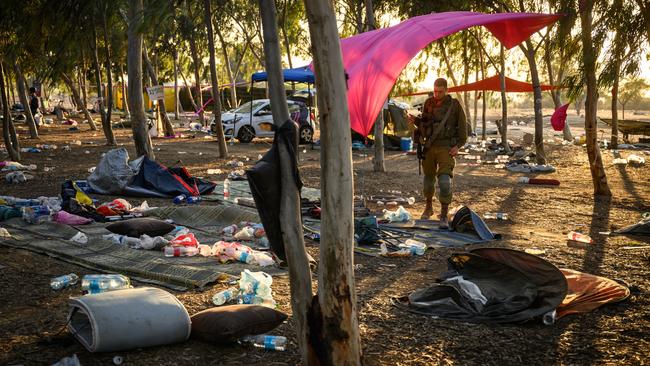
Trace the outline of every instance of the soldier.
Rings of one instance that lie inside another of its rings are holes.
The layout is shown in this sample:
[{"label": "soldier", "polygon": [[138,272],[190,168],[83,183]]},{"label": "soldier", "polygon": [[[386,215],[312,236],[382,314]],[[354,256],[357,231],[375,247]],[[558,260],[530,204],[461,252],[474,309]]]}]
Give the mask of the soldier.
[{"label": "soldier", "polygon": [[437,179],[439,188],[438,198],[441,205],[440,218],[440,228],[448,228],[448,207],[452,200],[452,186],[453,170],[455,166],[455,157],[460,149],[466,142],[468,133],[465,113],[459,101],[447,94],[447,81],[443,78],[435,79],[433,96],[428,98],[424,104],[421,117],[416,120],[416,133],[415,140],[422,151],[419,157],[424,171],[423,194],[426,200],[426,206],[421,219],[429,219],[433,213],[433,207],[432,203],[435,190],[435,184]]}]

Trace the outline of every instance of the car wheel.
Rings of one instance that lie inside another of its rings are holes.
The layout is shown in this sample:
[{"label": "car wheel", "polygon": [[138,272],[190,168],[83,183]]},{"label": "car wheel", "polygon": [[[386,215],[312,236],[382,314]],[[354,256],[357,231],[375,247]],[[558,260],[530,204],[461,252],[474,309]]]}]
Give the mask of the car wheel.
[{"label": "car wheel", "polygon": [[252,141],[255,136],[255,132],[252,126],[248,125],[241,127],[239,131],[237,136],[237,140],[242,143],[248,143]]},{"label": "car wheel", "polygon": [[299,131],[300,143],[305,144],[307,144],[313,142],[313,130],[310,126],[304,125],[300,127]]}]

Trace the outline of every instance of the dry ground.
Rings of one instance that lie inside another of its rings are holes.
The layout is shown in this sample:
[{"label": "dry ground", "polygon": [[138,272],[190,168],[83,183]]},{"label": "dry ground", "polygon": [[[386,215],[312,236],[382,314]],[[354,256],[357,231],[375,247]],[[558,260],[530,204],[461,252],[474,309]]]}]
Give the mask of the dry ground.
[{"label": "dry ground", "polygon": [[[493,230],[504,235],[503,239],[490,245],[520,249],[535,248],[545,250],[542,256],[556,265],[622,280],[632,287],[632,295],[627,301],[607,306],[588,314],[565,317],[552,326],[537,324],[505,325],[478,325],[438,320],[403,312],[391,305],[389,299],[428,285],[446,268],[445,260],[452,251],[445,249],[429,250],[424,256],[415,258],[379,258],[357,255],[356,282],[364,363],[371,365],[431,365],[435,364],[486,365],[522,364],[531,365],[581,365],[604,364],[641,365],[650,363],[650,263],[647,249],[627,250],[621,248],[640,243],[624,237],[608,237],[599,233],[638,222],[641,212],[650,211],[650,166],[621,168],[612,166],[612,153],[603,153],[613,197],[594,200],[585,148],[547,143],[548,158],[558,171],[547,176],[561,180],[560,187],[520,185],[515,182],[520,175],[489,167],[458,166],[454,181],[455,203],[468,205],[478,212],[508,212],[510,221],[489,223]],[[79,295],[79,287],[56,292],[49,288],[49,278],[66,273],[87,274],[89,270],[31,252],[0,246],[0,364],[49,364],[76,353],[83,365],[110,364],[115,354],[124,357],[125,365],[201,365],[205,364],[262,365],[298,364],[299,360],[291,319],[272,333],[288,336],[290,343],[286,352],[272,352],[235,346],[227,347],[211,345],[192,340],[182,344],[107,354],[89,354],[64,328],[67,298]],[[34,180],[22,185],[10,185],[0,181],[0,194],[28,197],[58,194],[63,179],[84,179],[108,147],[104,146],[101,132],[89,132],[87,126],[81,126],[82,132],[69,132],[66,127],[43,128],[40,143],[55,143],[60,149],[37,154],[24,153],[24,162],[38,164]],[[417,214],[424,206],[417,194],[420,184],[415,157],[395,152],[387,152],[387,173],[372,173],[369,157],[354,151],[356,193],[374,194],[389,190],[397,190],[419,198],[411,211]],[[207,169],[219,167],[227,171],[224,160],[217,159],[217,143],[198,135],[193,139],[155,140],[157,160],[168,165],[183,164],[196,176],[206,176]],[[204,290],[176,294],[191,314],[210,307],[210,297],[225,286],[218,284]],[[308,149],[300,155],[301,174],[306,185],[316,187],[319,183],[319,151]],[[246,145],[229,145],[232,156],[250,166],[270,145],[270,139]],[[280,310],[291,313],[288,280],[280,277],[274,281],[273,291]],[[594,237],[595,244],[586,249],[568,247],[564,238],[569,230],[580,230]],[[128,130],[117,130],[118,141],[133,153]],[[67,153],[60,148],[66,141],[81,140],[84,144]],[[308,250],[317,259],[318,247],[311,243]],[[33,146],[37,141],[21,139],[22,146]],[[55,167],[54,171],[44,172],[42,167]],[[226,176],[208,176],[217,181]],[[172,203],[162,200],[155,204]]]}]

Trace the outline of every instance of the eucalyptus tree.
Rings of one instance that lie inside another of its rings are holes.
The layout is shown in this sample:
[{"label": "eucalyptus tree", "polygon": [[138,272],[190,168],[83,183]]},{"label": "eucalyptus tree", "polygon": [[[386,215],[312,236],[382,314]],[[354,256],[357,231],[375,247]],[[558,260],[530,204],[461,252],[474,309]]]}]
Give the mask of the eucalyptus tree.
[{"label": "eucalyptus tree", "polygon": [[216,66],[216,60],[212,16],[211,5],[210,0],[204,0],[204,20],[207,32],[209,57],[210,59],[210,65],[211,87],[213,103],[213,112],[214,124],[216,128],[217,137],[219,149],[219,157],[224,158],[228,158],[228,152],[221,120],[221,100],[218,87],[218,80]]}]

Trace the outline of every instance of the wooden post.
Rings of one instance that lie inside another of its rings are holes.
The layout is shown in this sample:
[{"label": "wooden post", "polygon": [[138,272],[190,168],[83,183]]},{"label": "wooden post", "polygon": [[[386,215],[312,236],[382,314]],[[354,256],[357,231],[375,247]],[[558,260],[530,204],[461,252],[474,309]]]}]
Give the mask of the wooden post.
[{"label": "wooden post", "polygon": [[321,190],[322,198],[320,258],[318,289],[318,309],[314,309],[314,316],[319,322],[317,329],[322,333],[312,336],[317,342],[317,354],[321,363],[329,365],[359,365],[361,361],[361,348],[357,315],[357,304],[353,266],[353,180],[350,125],[345,76],[335,14],[330,1],[314,0],[304,0],[309,25],[321,120]]},{"label": "wooden post", "polygon": [[136,152],[138,156],[145,155],[151,159],[155,159],[151,141],[147,127],[144,106],[142,80],[143,75],[142,64],[142,59],[143,37],[141,31],[143,12],[143,0],[129,0],[127,70],[128,68],[128,93],[129,105],[131,109],[131,120]]},{"label": "wooden post", "polygon": [[219,152],[219,158],[228,158],[228,151],[225,139],[221,117],[221,100],[218,88],[218,80],[216,68],[216,62],[214,38],[212,22],[211,9],[210,0],[204,0],[205,13],[204,12],[208,38],[208,46],[210,62],[211,87],[212,93],[212,97],[214,105],[213,110],[213,114],[218,142]]},{"label": "wooden post", "polygon": [[[304,244],[300,208],[300,196],[295,180],[289,146],[279,139],[280,169],[282,192],[280,212],[281,227],[289,269],[292,307],[293,315],[296,321],[296,331],[303,364],[308,365],[316,364],[314,352],[309,343],[309,336],[308,316],[312,302],[312,283],[308,257]],[[278,40],[275,0],[259,0],[260,10],[263,28],[265,61],[268,78],[269,90],[274,124],[279,127],[290,120],[286,99],[283,76],[281,69],[280,46]]]}]

